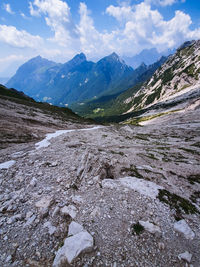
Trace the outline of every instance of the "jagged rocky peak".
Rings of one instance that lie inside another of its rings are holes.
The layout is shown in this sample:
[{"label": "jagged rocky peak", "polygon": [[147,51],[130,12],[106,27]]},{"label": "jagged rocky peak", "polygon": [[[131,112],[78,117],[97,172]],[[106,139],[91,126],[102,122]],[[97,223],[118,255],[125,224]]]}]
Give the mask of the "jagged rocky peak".
[{"label": "jagged rocky peak", "polygon": [[81,54],[78,54],[72,58],[71,62],[72,62],[77,65],[78,65],[87,60],[87,59],[84,53],[79,53]]}]

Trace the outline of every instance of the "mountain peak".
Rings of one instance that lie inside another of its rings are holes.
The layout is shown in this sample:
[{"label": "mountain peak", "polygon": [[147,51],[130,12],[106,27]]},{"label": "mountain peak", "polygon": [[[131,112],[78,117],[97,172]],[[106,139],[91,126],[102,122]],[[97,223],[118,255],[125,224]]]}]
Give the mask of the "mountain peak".
[{"label": "mountain peak", "polygon": [[119,60],[119,56],[114,52],[107,57],[109,57],[115,60]]},{"label": "mountain peak", "polygon": [[67,67],[68,70],[69,66],[75,66],[79,65],[84,62],[87,61],[86,57],[84,53],[80,53],[80,54],[75,55],[70,61],[66,62],[64,66]]},{"label": "mountain peak", "polygon": [[73,60],[77,61],[81,61],[82,62],[87,60],[85,54],[84,53],[80,53],[80,54],[75,55],[72,60],[75,61]]}]

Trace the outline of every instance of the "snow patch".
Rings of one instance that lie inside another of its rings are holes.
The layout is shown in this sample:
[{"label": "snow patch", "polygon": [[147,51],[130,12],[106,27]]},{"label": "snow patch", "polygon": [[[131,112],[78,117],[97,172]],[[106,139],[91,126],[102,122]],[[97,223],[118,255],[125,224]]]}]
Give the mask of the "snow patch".
[{"label": "snow patch", "polygon": [[7,169],[13,166],[16,162],[15,160],[11,160],[0,164],[0,169]]},{"label": "snow patch", "polygon": [[89,128],[79,129],[63,130],[59,130],[54,133],[50,133],[46,135],[45,139],[44,139],[41,141],[35,144],[37,150],[41,148],[44,148],[49,146],[50,144],[50,140],[53,138],[55,138],[63,134],[77,131],[88,131],[95,130],[103,127],[101,126],[94,126],[96,127]]}]

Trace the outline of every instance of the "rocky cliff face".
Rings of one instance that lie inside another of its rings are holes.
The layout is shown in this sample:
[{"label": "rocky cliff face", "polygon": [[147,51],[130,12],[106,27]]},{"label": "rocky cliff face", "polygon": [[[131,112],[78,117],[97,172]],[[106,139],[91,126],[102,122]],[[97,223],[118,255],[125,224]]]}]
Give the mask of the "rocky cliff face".
[{"label": "rocky cliff face", "polygon": [[189,87],[194,86],[200,83],[200,41],[188,42],[185,46],[180,47],[174,55],[169,57],[169,59],[157,70],[149,81],[144,83],[139,91],[133,95],[128,98],[124,100],[124,104],[129,106],[127,112],[140,109],[145,108],[158,102],[166,100],[173,97],[178,93],[180,94],[190,90]]}]

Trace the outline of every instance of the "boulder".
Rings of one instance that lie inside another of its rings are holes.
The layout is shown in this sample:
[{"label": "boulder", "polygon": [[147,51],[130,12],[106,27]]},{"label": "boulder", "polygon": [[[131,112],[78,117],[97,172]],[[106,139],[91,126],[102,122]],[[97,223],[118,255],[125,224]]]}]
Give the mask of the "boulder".
[{"label": "boulder", "polygon": [[93,247],[93,237],[86,231],[82,231],[78,233],[65,239],[64,245],[57,251],[56,256],[53,263],[53,267],[58,267],[67,266],[72,263],[72,261],[78,257],[81,253],[91,250]]},{"label": "boulder", "polygon": [[189,226],[184,219],[183,219],[179,221],[174,224],[174,227],[175,231],[179,232],[179,233],[183,234],[186,239],[190,239],[192,240],[195,236],[194,232],[192,230]]}]

